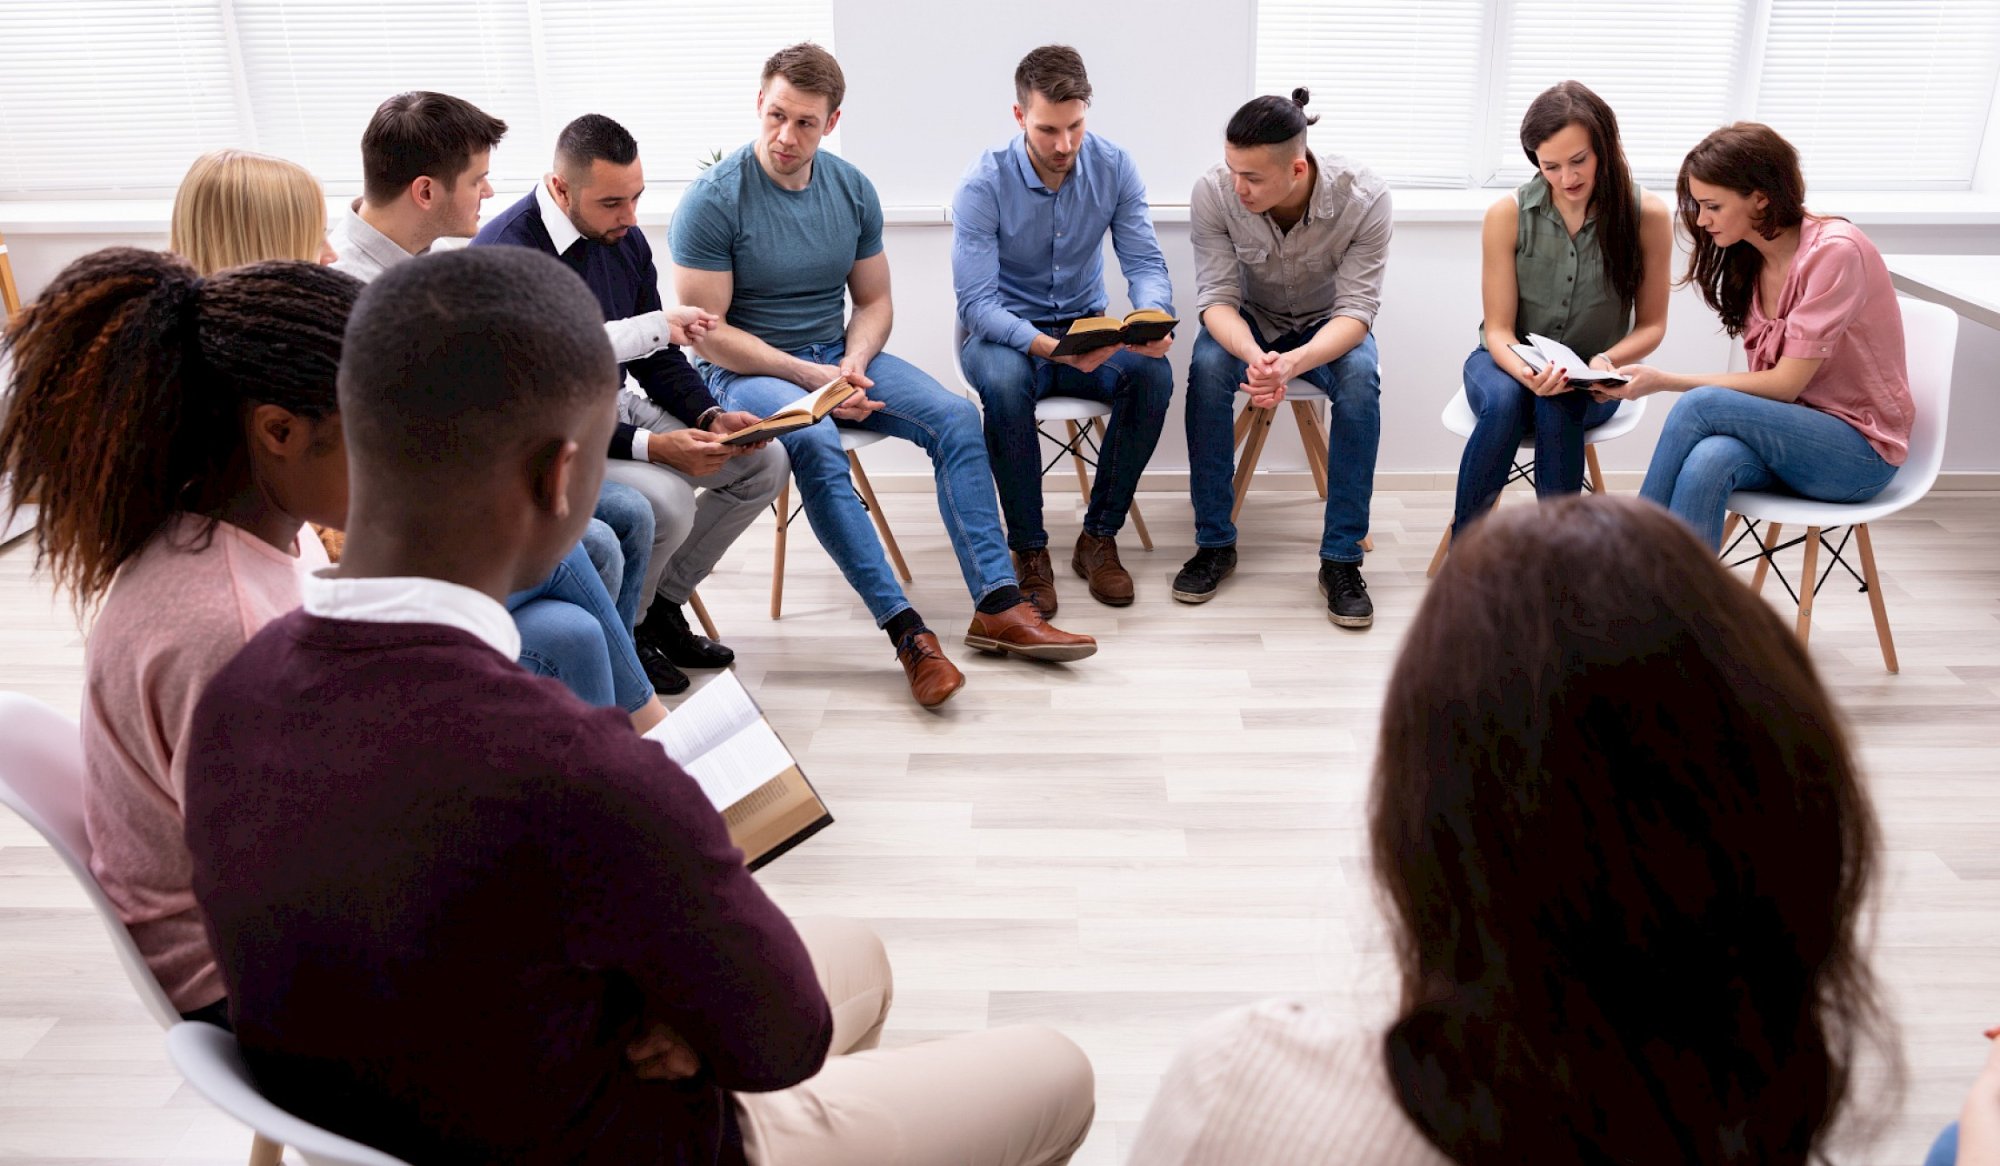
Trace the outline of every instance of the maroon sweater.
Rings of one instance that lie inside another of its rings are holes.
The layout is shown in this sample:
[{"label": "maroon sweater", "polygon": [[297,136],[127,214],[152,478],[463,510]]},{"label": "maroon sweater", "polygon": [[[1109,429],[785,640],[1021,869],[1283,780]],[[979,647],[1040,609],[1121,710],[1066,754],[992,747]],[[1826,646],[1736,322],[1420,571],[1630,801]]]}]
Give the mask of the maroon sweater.
[{"label": "maroon sweater", "polygon": [[[700,788],[616,710],[587,708],[556,682],[531,675],[466,632],[440,626],[330,620],[295,611],[265,627],[210,683],[193,716],[186,816],[196,891],[230,997],[234,1025],[259,1088],[296,1115],[416,1163],[736,1164],[744,1160],[729,1092],[783,1089],[816,1073],[830,1045],[832,1018],[798,934],[755,883]],[[667,1022],[699,1052],[705,1071],[692,1082],[641,1081],[623,1051],[649,1021]]]}]

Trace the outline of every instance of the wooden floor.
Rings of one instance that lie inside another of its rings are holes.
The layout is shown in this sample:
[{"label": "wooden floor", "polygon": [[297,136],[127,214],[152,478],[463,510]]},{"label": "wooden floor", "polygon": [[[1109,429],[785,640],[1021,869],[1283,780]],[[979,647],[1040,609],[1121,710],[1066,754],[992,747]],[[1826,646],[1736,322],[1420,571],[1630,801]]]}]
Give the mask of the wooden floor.
[{"label": "wooden floor", "polygon": [[[1372,631],[1346,632],[1329,625],[1313,581],[1321,504],[1309,494],[1259,489],[1244,510],[1242,566],[1208,606],[1174,604],[1167,584],[1191,543],[1186,496],[1142,495],[1158,551],[1120,540],[1140,598],[1123,611],[1098,605],[1064,572],[1059,625],[1101,638],[1098,657],[1069,667],[988,661],[957,644],[970,605],[928,495],[881,495],[917,578],[910,592],[970,681],[940,712],[914,707],[888,645],[802,525],[793,541],[784,620],[767,619],[770,522],[752,529],[702,593],[740,659],[738,669],[830,803],[838,824],[762,873],[763,884],[792,913],[841,913],[868,920],[887,940],[899,981],[889,1043],[1022,1020],[1052,1023],[1080,1041],[1098,1067],[1100,1116],[1078,1163],[1120,1163],[1166,1062],[1188,1029],[1214,1011],[1272,993],[1327,993],[1372,1019],[1389,1006],[1388,968],[1365,860],[1363,808],[1381,690],[1451,503],[1441,491],[1380,494],[1366,575],[1378,612]],[[1941,493],[1873,529],[1904,671],[1883,673],[1864,595],[1829,585],[1816,610],[1813,655],[1850,720],[1889,839],[1876,961],[1891,991],[1911,1074],[1879,1140],[1840,1157],[1843,1162],[1912,1164],[1956,1107],[1987,1051],[1979,1030],[2000,1020],[2000,496]],[[25,825],[0,811],[0,1162],[242,1163],[248,1135],[181,1086],[82,898]],[[0,689],[23,690],[73,714],[80,703],[81,638],[18,542],[0,554]],[[1050,497],[1059,571],[1077,527],[1074,494]]]}]

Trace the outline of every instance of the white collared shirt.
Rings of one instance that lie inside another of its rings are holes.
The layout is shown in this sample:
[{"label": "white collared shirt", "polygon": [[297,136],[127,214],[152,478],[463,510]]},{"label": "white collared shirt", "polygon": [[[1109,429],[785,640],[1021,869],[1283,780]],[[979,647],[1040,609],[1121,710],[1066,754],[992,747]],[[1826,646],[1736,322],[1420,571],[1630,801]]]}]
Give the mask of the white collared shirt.
[{"label": "white collared shirt", "polygon": [[[670,342],[670,330],[663,311],[654,311],[637,316],[607,321],[605,326],[617,360],[622,364],[643,358],[664,347]],[[582,236],[556,202],[549,189],[549,181],[546,176],[536,187],[535,195],[541,220],[559,256],[568,251]],[[637,460],[646,460],[643,451],[634,455]]]},{"label": "white collared shirt", "polygon": [[521,652],[521,636],[505,606],[479,591],[442,580],[424,577],[337,578],[321,571],[304,576],[301,581],[303,608],[307,613],[321,618],[376,623],[419,623],[446,626],[472,634],[508,660],[517,660]]},{"label": "white collared shirt", "polygon": [[[415,256],[365,220],[359,212],[362,200],[356,199],[328,231],[328,241],[337,256],[332,268],[353,276],[365,282],[371,281],[393,266]],[[429,247],[415,254],[428,254]]]}]

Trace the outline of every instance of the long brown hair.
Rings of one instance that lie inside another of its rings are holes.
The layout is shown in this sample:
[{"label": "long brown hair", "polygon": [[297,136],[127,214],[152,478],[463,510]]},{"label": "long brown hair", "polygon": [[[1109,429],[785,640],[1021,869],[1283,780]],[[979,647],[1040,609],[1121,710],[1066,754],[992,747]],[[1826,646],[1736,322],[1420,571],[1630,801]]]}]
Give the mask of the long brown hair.
[{"label": "long brown hair", "polygon": [[1536,149],[1570,124],[1579,124],[1588,132],[1598,164],[1592,202],[1595,208],[1601,257],[1607,282],[1627,310],[1634,305],[1644,274],[1644,259],[1640,242],[1638,202],[1634,196],[1630,166],[1623,149],[1615,114],[1603,99],[1578,81],[1561,82],[1538,95],[1525,110],[1520,129],[1520,142],[1531,167],[1541,173]]},{"label": "long brown hair", "polygon": [[1389,904],[1405,999],[1383,1049],[1402,1108],[1458,1166],[1532,1162],[1542,1166],[1633,1161],[1807,1163],[1847,1099],[1858,1045],[1872,1037],[1895,1053],[1857,933],[1878,859],[1878,829],[1830,702],[1796,638],[1669,513],[1637,499],[1576,498],[1494,514],[1455,551],[1416,614],[1386,695],[1371,814],[1375,872]]},{"label": "long brown hair", "polygon": [[1676,186],[1680,224],[1693,243],[1688,269],[1682,283],[1695,285],[1732,338],[1743,334],[1762,265],[1762,255],[1746,240],[1721,249],[1699,225],[1700,208],[1689,187],[1690,178],[1746,196],[1761,191],[1769,201],[1755,228],[1767,240],[1805,220],[1805,183],[1796,149],[1770,126],[1752,122],[1737,122],[1713,131],[1687,154],[1679,170]]},{"label": "long brown hair", "polygon": [[311,420],[337,412],[335,388],[343,327],[361,286],[353,277],[314,264],[285,261],[262,262],[204,279],[181,257],[135,248],[110,248],[76,259],[9,327],[4,340],[15,361],[11,403],[0,429],[0,467],[13,475],[13,505],[38,504],[37,551],[81,610],[108,589],[116,572],[177,512],[207,513],[240,486],[248,470],[241,413],[249,405],[270,402]]}]

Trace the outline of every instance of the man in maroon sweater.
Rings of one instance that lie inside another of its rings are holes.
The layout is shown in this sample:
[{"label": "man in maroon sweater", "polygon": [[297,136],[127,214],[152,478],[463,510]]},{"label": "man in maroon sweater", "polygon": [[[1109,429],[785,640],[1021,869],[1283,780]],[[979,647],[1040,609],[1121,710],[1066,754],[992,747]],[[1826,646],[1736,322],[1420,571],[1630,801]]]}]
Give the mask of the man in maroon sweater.
[{"label": "man in maroon sweater", "polygon": [[1045,1029],[997,1030],[892,1050],[874,1049],[893,993],[879,942],[856,925],[814,920],[798,931],[758,888],[699,787],[615,709],[593,709],[517,666],[518,634],[499,599],[542,578],[579,537],[601,483],[619,379],[594,298],[557,261],[524,249],[493,248],[412,259],[365,290],[347,327],[338,388],[353,481],[346,551],[338,569],[304,581],[304,608],[269,624],[209,685],[194,714],[185,808],[195,887],[227,987],[235,1030],[260,1089],[297,1115],[417,1163],[787,1164],[792,1163],[1063,1162],[1084,1138],[1092,1110],[1090,1068],[1073,1045]]}]

